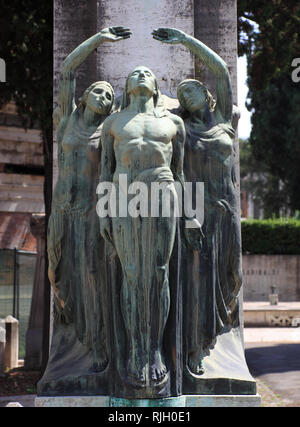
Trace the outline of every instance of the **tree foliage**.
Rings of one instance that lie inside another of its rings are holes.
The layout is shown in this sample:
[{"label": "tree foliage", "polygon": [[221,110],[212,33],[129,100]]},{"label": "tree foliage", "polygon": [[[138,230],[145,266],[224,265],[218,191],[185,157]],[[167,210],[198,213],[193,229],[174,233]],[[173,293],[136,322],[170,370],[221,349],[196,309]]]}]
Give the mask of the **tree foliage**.
[{"label": "tree foliage", "polygon": [[43,144],[45,176],[45,184],[44,188],[46,215],[49,216],[52,193],[52,113],[53,47],[53,10],[52,1],[42,0],[37,3],[33,0],[11,0],[1,5],[0,29],[0,57],[6,61],[6,83],[0,83],[0,107],[11,101],[15,102],[20,116],[23,120],[24,127],[36,126],[41,129]]},{"label": "tree foliage", "polygon": [[255,203],[256,213],[262,212],[264,218],[270,218],[276,216],[285,215],[289,215],[289,209],[286,205],[286,193],[278,177],[273,175],[269,171],[269,169],[264,161],[255,159],[252,152],[252,148],[249,140],[240,140],[239,142],[241,191],[245,190]]},{"label": "tree foliage", "polygon": [[52,112],[53,40],[52,32],[53,12],[52,1],[42,0],[37,3],[33,0],[11,0],[1,5],[0,29],[0,57],[6,61],[6,83],[0,83],[0,107],[11,101],[15,102],[19,114],[23,120],[24,127],[30,127],[34,125],[41,129],[44,152],[45,176],[46,174],[45,195],[46,213],[49,213],[52,191]]},{"label": "tree foliage", "polygon": [[[292,0],[270,0],[266,2],[262,0],[238,0],[239,55],[246,54],[248,62],[248,73],[249,99],[248,108],[252,113],[252,131],[250,137],[250,141],[254,158],[259,162],[264,162],[271,180],[277,181],[277,187],[282,189],[278,199],[274,193],[273,197],[269,197],[271,204],[268,210],[278,212],[280,208],[289,207],[292,211],[300,208],[300,193],[298,187],[300,180],[300,128],[299,123],[300,101],[300,84],[292,81],[292,63],[293,59],[300,56],[300,3]],[[270,185],[270,191],[274,191],[274,186]],[[268,198],[264,203],[268,204]]]},{"label": "tree foliage", "polygon": [[[45,235],[51,208],[52,194],[52,162],[53,153],[52,118],[53,98],[52,94],[53,76],[53,2],[46,0],[34,1],[36,0],[10,0],[1,4],[0,28],[0,57],[6,61],[6,83],[0,83],[0,107],[11,101],[15,102],[20,116],[23,120],[24,127],[37,127],[41,130],[44,156],[44,196],[46,216]],[[46,367],[49,351],[50,288],[47,273],[47,248],[45,248],[45,257],[44,321],[42,369]]]},{"label": "tree foliage", "polygon": [[300,236],[300,221],[295,219],[278,218],[276,219],[254,220],[246,220],[241,222],[242,243],[243,253],[247,254],[290,255],[300,254],[300,248],[299,244]]},{"label": "tree foliage", "polygon": [[[0,84],[0,106],[11,100],[15,101],[19,113],[24,119],[24,125],[31,126],[35,121],[43,128],[52,126],[52,66],[53,62],[52,57],[53,48],[52,35],[52,3],[47,0],[43,0],[38,3],[32,0],[11,0],[7,2],[3,2],[1,6],[0,31],[0,55],[6,62],[7,72],[7,82]],[[30,121],[26,121],[26,115]]]}]

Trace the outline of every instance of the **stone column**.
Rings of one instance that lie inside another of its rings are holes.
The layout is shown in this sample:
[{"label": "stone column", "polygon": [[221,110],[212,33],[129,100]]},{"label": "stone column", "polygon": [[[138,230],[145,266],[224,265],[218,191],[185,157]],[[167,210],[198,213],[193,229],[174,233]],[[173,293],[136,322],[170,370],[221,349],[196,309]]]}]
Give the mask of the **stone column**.
[{"label": "stone column", "polygon": [[[57,100],[58,82],[62,64],[67,55],[71,53],[74,48],[97,32],[97,0],[91,0],[84,2],[76,0],[54,0],[54,59],[53,64],[54,68],[53,75],[54,73],[53,93],[54,109],[57,105]],[[76,71],[76,102],[88,86],[92,83],[97,80],[97,52],[90,55],[87,59]],[[58,176],[56,136],[54,131],[53,160],[53,184],[55,185]]]},{"label": "stone column", "polygon": [[118,97],[124,89],[126,77],[136,66],[141,65],[149,67],[154,73],[158,79],[160,89],[162,93],[171,97],[176,97],[177,86],[182,79],[194,77],[193,55],[182,46],[162,44],[152,38],[152,30],[161,27],[174,27],[182,30],[189,34],[193,35],[194,17],[193,0],[182,0],[128,0],[124,1],[116,0],[99,0],[99,17],[98,30],[108,26],[119,25],[129,27],[132,31],[131,38],[116,44],[103,44],[99,53],[98,69],[101,79],[110,81]]},{"label": "stone column", "polygon": [[26,336],[26,352],[24,364],[26,370],[38,370],[41,368],[42,358],[43,323],[44,304],[45,274],[45,214],[33,214],[30,221],[31,231],[37,241],[37,256],[34,281],[30,314],[29,323]]},{"label": "stone column", "polygon": [[[233,102],[237,104],[237,11],[236,0],[194,0],[194,14],[195,18],[194,25],[195,37],[200,40],[220,55],[227,64],[230,72],[232,82],[233,94]],[[213,75],[196,59],[195,68],[196,78],[206,83],[214,94],[215,79]]]},{"label": "stone column", "polygon": [[[55,0],[54,3],[54,101],[55,103],[58,86],[58,80],[61,67],[63,61],[70,52],[82,42],[97,32],[97,0],[84,1],[72,0]],[[97,56],[95,51],[79,68],[76,73],[76,93],[77,97],[82,95],[83,91],[93,82],[97,80],[96,61]]]}]

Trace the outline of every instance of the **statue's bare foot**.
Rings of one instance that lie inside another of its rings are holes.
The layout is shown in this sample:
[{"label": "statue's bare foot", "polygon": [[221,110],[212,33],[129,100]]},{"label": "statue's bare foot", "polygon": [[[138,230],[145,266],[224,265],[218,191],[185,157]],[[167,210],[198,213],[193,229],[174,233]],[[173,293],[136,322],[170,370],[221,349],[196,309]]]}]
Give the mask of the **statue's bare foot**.
[{"label": "statue's bare foot", "polygon": [[150,362],[150,379],[152,382],[159,383],[163,381],[167,373],[167,369],[164,363],[163,363],[161,354],[159,351],[155,351],[152,356]]},{"label": "statue's bare foot", "polygon": [[136,352],[130,352],[130,353],[127,366],[127,370],[128,378],[133,382],[143,385],[146,383],[146,364],[141,362],[138,358],[136,354]]},{"label": "statue's bare foot", "polygon": [[196,375],[201,375],[204,373],[204,369],[202,360],[201,353],[200,351],[196,351],[189,353],[188,364],[188,366],[191,372]]}]

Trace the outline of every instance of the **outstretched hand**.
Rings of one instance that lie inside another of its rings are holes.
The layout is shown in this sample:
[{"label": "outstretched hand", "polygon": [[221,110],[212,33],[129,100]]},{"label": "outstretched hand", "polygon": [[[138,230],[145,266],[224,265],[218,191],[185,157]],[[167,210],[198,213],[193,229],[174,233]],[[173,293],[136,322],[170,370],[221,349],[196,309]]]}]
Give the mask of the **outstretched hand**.
[{"label": "outstretched hand", "polygon": [[173,44],[175,44],[182,43],[185,37],[186,36],[184,32],[173,28],[158,28],[160,29],[153,30],[152,34],[153,38],[164,43]]},{"label": "outstretched hand", "polygon": [[111,27],[101,30],[102,41],[106,41],[115,42],[129,38],[132,33],[131,32],[129,28],[125,28],[121,26],[114,26],[116,27]]}]

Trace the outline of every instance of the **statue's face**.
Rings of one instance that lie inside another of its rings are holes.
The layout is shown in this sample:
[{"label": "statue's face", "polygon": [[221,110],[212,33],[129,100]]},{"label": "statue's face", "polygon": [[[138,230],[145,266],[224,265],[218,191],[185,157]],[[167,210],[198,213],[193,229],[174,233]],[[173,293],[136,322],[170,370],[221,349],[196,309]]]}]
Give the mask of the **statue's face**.
[{"label": "statue's face", "polygon": [[185,104],[185,108],[190,112],[193,113],[197,111],[202,110],[206,105],[206,97],[207,95],[205,87],[197,83],[191,82],[184,84],[182,88],[181,89],[181,93]]},{"label": "statue's face", "polygon": [[110,110],[113,99],[113,96],[110,89],[107,86],[100,84],[96,86],[89,92],[89,93],[86,104],[87,107],[91,108],[91,109],[99,114],[105,114]]},{"label": "statue's face", "polygon": [[140,66],[134,69],[130,74],[128,78],[127,89],[128,94],[133,93],[138,93],[141,89],[145,89],[149,90],[152,94],[156,94],[156,78],[152,71],[146,67]]}]

